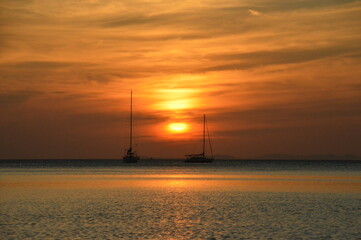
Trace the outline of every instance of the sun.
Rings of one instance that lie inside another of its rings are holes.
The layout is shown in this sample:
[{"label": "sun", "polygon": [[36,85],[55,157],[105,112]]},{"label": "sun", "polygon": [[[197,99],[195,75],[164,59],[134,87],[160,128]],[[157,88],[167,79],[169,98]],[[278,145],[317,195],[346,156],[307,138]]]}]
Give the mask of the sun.
[{"label": "sun", "polygon": [[177,123],[172,123],[168,124],[168,127],[167,128],[169,132],[174,133],[181,133],[186,132],[188,128],[188,124],[179,122]]}]

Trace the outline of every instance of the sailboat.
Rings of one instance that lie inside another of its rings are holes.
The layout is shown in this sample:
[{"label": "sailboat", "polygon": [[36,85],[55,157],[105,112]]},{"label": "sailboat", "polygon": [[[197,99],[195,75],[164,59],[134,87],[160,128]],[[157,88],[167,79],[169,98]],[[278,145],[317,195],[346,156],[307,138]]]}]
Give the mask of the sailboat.
[{"label": "sailboat", "polygon": [[133,152],[132,143],[132,138],[133,124],[132,107],[132,92],[131,90],[130,101],[130,145],[128,149],[127,148],[126,153],[123,157],[123,162],[128,163],[137,163],[139,159],[139,158],[134,150]]},{"label": "sailboat", "polygon": [[206,124],[206,116],[204,113],[203,124],[203,149],[202,153],[198,154],[193,154],[185,155],[186,157],[185,163],[209,163],[213,161],[214,159],[213,154],[212,147],[209,134],[208,127],[207,128],[207,132],[209,143],[211,154],[211,158],[205,156],[205,142]]}]

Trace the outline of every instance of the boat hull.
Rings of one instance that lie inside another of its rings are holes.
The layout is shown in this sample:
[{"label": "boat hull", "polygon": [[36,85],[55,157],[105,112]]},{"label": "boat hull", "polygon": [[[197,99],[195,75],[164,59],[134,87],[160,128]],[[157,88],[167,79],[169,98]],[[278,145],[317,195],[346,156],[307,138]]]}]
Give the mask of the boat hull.
[{"label": "boat hull", "polygon": [[209,158],[201,157],[190,157],[192,158],[188,158],[184,161],[187,163],[209,163],[213,162],[213,159]]},{"label": "boat hull", "polygon": [[137,163],[139,159],[139,157],[133,156],[124,156],[123,158],[123,162],[126,163]]}]

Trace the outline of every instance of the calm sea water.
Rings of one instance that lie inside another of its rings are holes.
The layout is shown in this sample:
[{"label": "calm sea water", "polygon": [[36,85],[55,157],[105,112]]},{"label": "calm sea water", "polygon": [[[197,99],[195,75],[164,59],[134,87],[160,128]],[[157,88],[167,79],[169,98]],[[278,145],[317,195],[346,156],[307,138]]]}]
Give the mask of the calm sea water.
[{"label": "calm sea water", "polygon": [[361,239],[361,162],[350,161],[217,161],[211,164],[186,164],[181,161],[145,160],[137,164],[124,164],[114,160],[19,160],[0,161],[0,209],[1,239]]}]

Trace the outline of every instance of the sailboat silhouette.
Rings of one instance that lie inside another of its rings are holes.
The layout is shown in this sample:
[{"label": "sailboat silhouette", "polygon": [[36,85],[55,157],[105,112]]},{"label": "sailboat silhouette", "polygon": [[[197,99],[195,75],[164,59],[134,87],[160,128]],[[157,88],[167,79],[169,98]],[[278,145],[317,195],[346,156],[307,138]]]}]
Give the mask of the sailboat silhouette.
[{"label": "sailboat silhouette", "polygon": [[129,147],[126,151],[126,153],[123,157],[123,162],[128,163],[137,163],[139,159],[139,158],[134,150],[133,152],[132,144],[133,132],[133,123],[132,106],[132,91],[131,89],[130,100],[130,139],[130,143]]},{"label": "sailboat silhouette", "polygon": [[204,113],[203,124],[203,149],[202,153],[198,154],[191,154],[185,155],[186,157],[185,163],[209,163],[213,161],[214,160],[211,142],[209,132],[207,126],[207,131],[210,148],[211,154],[211,158],[206,157],[205,152],[205,142],[206,124],[206,116]]}]

